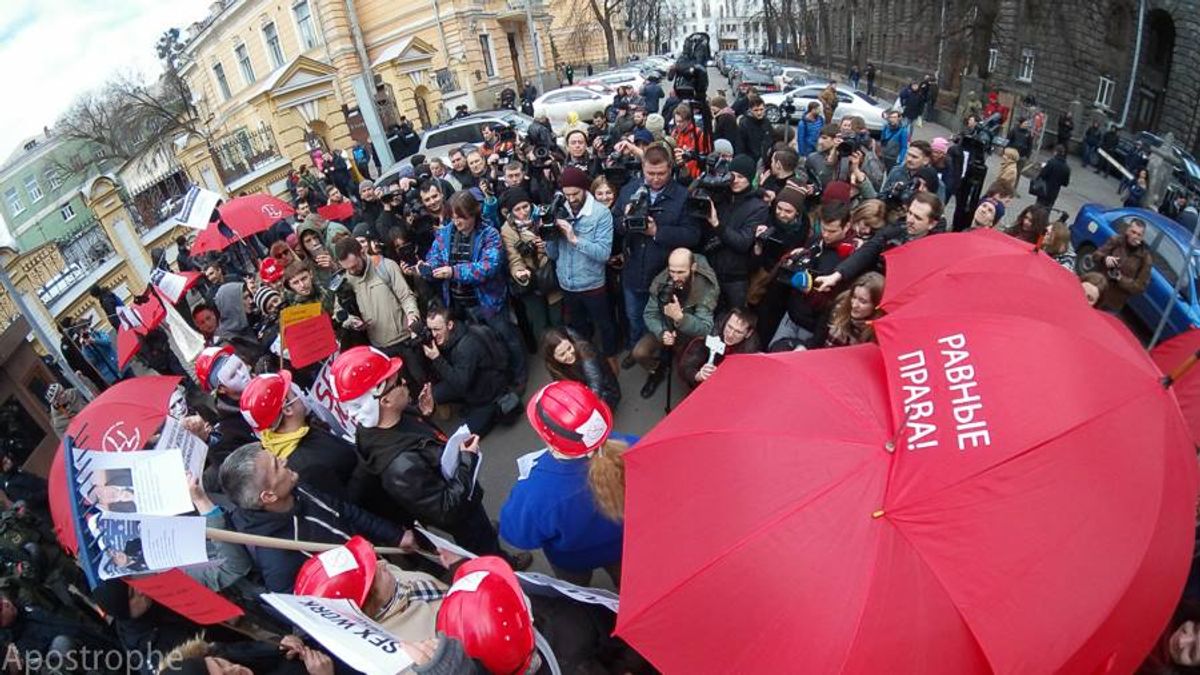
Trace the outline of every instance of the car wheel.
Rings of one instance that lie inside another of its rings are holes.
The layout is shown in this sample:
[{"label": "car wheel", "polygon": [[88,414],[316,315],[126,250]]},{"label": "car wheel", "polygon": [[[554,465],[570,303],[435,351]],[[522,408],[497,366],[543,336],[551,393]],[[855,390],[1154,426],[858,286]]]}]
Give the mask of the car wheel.
[{"label": "car wheel", "polygon": [[768,104],[765,108],[765,116],[768,121],[773,124],[777,124],[781,122],[782,113],[779,107],[775,105]]},{"label": "car wheel", "polygon": [[1097,265],[1091,255],[1096,251],[1096,246],[1089,244],[1082,244],[1076,251],[1076,270],[1079,275],[1087,274],[1088,273],[1098,271]]}]

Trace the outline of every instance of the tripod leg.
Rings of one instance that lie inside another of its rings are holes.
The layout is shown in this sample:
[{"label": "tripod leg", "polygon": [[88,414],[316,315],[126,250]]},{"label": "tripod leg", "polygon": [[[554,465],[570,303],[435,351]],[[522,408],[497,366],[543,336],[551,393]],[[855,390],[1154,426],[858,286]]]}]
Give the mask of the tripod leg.
[{"label": "tripod leg", "polygon": [[669,358],[666,367],[666,395],[665,412],[669,414],[672,408],[672,396],[673,364],[673,358]]}]

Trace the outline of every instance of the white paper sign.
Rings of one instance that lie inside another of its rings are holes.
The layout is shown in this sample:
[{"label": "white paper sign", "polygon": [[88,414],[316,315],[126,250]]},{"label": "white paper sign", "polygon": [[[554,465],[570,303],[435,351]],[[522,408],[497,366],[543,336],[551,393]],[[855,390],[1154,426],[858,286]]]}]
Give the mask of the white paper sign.
[{"label": "white paper sign", "polygon": [[82,496],[102,510],[112,512],[167,516],[191,512],[194,508],[189,494],[182,454],[179,449],[120,452],[104,452],[75,449],[77,465],[79,469],[79,489]]},{"label": "white paper sign", "polygon": [[616,613],[619,607],[618,595],[603,589],[580,586],[535,572],[519,572],[515,574],[519,580],[535,585],[550,588],[572,599],[589,604],[601,605]]},{"label": "white paper sign", "polygon": [[540,457],[547,453],[549,449],[541,449],[543,450],[528,453],[520,457],[516,460],[518,471],[518,480],[524,480],[528,478]]},{"label": "white paper sign", "polygon": [[330,599],[274,593],[268,593],[260,596],[295,625],[303,630],[330,652],[351,667],[368,675],[397,675],[414,663],[401,648],[399,639],[391,635],[383,627],[363,615],[352,601],[343,599]]},{"label": "white paper sign", "polygon": [[423,528],[419,525],[415,525],[414,529],[418,532],[426,537],[438,550],[445,550],[460,556],[471,559],[477,558],[477,555],[451,542],[450,541]]},{"label": "white paper sign", "polygon": [[175,517],[99,512],[88,523],[90,532],[98,540],[101,553],[98,572],[101,579],[109,579],[208,562],[205,533],[206,522],[204,517]]},{"label": "white paper sign", "polygon": [[159,268],[155,268],[151,273],[150,278],[151,282],[163,295],[172,304],[178,303],[184,294],[187,281],[187,277]]},{"label": "white paper sign", "polygon": [[185,470],[198,478],[203,475],[208,448],[204,441],[186,429],[181,422],[173,417],[167,417],[154,450],[178,449],[181,453]]},{"label": "white paper sign", "polygon": [[[471,435],[469,428],[463,423],[447,441],[441,459],[441,469],[444,479],[451,480],[455,473],[459,463],[463,445]],[[473,491],[477,481],[483,458],[480,454],[476,463],[468,496],[473,495]]]}]

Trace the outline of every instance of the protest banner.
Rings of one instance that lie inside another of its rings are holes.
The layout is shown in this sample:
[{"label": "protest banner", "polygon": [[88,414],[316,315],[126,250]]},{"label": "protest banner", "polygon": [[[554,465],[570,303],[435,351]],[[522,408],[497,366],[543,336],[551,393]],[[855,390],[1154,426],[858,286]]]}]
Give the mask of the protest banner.
[{"label": "protest banner", "polygon": [[100,554],[97,560],[97,576],[102,580],[208,562],[205,539],[205,518],[196,516],[153,516],[95,511],[87,516],[88,535],[95,538]]},{"label": "protest banner", "polygon": [[284,348],[293,367],[302,368],[322,360],[337,351],[338,345],[332,322],[328,314],[321,313],[313,317],[282,325],[281,332]]},{"label": "protest banner", "polygon": [[77,487],[81,495],[93,505],[105,511],[167,516],[190,512],[194,509],[188,491],[182,452],[178,449],[141,451],[117,453],[75,448],[74,452],[78,478]]},{"label": "protest banner", "polygon": [[171,450],[176,449],[180,452],[185,471],[197,477],[203,474],[208,447],[204,441],[186,429],[179,420],[172,416],[168,416],[165,420],[153,450]]},{"label": "protest banner", "polygon": [[356,425],[352,417],[334,397],[331,379],[330,367],[331,359],[322,366],[304,400],[309,410],[316,413],[321,420],[327,423],[335,434],[352,443],[355,443]]},{"label": "protest banner", "polygon": [[268,592],[260,597],[348,666],[369,675],[396,675],[414,663],[401,647],[400,640],[394,637],[385,629],[362,614],[352,601],[344,599],[329,599]]},{"label": "protest banner", "polygon": [[204,230],[208,225],[221,198],[220,194],[193,185],[185,196],[179,212],[175,213],[174,218],[187,227],[198,230]]}]

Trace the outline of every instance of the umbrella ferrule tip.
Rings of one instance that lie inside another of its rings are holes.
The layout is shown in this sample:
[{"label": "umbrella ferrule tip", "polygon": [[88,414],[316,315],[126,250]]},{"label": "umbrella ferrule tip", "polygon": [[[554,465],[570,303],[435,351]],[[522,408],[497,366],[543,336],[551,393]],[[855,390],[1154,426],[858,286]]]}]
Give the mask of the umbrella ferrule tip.
[{"label": "umbrella ferrule tip", "polygon": [[871,515],[872,519],[877,519],[885,515],[885,509],[881,509],[874,511]]},{"label": "umbrella ferrule tip", "polygon": [[896,447],[893,441],[890,440],[885,443],[885,450],[890,453],[894,452]]}]

